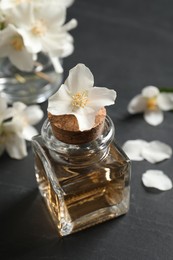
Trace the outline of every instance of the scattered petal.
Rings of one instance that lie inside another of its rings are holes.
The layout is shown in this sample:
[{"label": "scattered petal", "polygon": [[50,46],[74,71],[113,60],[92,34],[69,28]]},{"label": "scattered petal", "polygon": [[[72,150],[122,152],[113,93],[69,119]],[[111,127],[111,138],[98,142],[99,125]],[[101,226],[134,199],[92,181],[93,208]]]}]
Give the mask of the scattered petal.
[{"label": "scattered petal", "polygon": [[158,101],[158,105],[160,108],[161,109],[164,111],[168,111],[173,109],[173,93],[160,93],[157,99]]},{"label": "scattered petal", "polygon": [[153,141],[143,146],[141,153],[141,156],[145,159],[151,163],[155,163],[160,162],[171,157],[172,155],[172,148],[168,145],[162,142],[158,141]]},{"label": "scattered petal", "polygon": [[144,118],[147,123],[151,125],[156,126],[162,123],[164,119],[164,116],[162,111],[158,109],[158,110],[153,111],[151,110],[146,110],[144,114]]},{"label": "scattered petal", "polygon": [[157,96],[159,93],[160,92],[158,88],[154,86],[148,86],[144,88],[143,88],[142,92],[142,96],[147,98],[151,98]]},{"label": "scattered petal", "polygon": [[132,114],[140,113],[145,111],[146,109],[146,99],[140,94],[136,96],[130,101],[130,102],[128,106],[128,112]]},{"label": "scattered petal", "polygon": [[122,148],[127,155],[130,159],[136,161],[140,161],[144,159],[141,153],[142,153],[143,146],[144,148],[148,143],[146,141],[139,139],[135,140],[129,140],[123,144]]},{"label": "scattered petal", "polygon": [[162,191],[164,191],[172,189],[172,182],[168,176],[166,175],[161,171],[157,170],[147,170],[142,176],[142,181],[144,185],[144,186],[158,189]]}]

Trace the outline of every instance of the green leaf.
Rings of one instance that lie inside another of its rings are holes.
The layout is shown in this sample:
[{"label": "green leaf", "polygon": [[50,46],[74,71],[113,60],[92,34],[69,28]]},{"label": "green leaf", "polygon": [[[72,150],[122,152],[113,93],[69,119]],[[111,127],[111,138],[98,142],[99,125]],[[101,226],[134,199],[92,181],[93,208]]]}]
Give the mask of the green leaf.
[{"label": "green leaf", "polygon": [[173,88],[159,88],[160,92],[162,92],[173,93]]}]

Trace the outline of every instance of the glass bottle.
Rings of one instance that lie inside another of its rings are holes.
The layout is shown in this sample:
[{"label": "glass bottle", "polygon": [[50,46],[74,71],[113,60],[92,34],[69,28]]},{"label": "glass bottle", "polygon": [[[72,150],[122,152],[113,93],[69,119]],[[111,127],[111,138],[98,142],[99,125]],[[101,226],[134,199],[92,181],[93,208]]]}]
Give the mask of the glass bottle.
[{"label": "glass bottle", "polygon": [[35,157],[35,164],[36,178],[40,192],[45,201],[51,215],[59,232],[60,236],[64,236],[102,222],[119,216],[126,213],[129,208],[130,184],[129,186],[130,176],[130,161],[123,151],[118,146],[114,141],[114,126],[112,121],[107,115],[102,133],[94,140],[88,143],[78,145],[68,144],[58,140],[53,134],[48,118],[43,125],[41,135],[37,136],[33,138],[33,149]]}]

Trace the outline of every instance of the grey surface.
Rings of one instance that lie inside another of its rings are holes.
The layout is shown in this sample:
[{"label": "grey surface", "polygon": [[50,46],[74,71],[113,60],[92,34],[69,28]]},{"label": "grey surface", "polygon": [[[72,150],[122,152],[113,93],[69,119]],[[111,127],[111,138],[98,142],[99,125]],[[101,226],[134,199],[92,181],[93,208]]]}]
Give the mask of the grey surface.
[{"label": "grey surface", "polygon": [[[141,180],[142,173],[149,169],[161,169],[173,180],[173,158],[153,166],[145,161],[132,163],[131,197],[130,210],[128,214],[120,218],[109,221],[73,235],[60,239],[38,192],[34,175],[33,156],[30,147],[28,147],[28,157],[20,161],[10,159],[5,153],[0,159],[0,211],[1,217],[0,226],[0,259],[29,259],[92,260],[112,260],[116,259],[125,260],[173,260],[173,191],[149,193],[142,185]],[[141,115],[137,116],[129,116],[127,112],[127,104],[133,96],[140,92],[143,87],[151,84],[160,87],[173,87],[173,1],[155,0],[146,1],[136,0],[107,0],[78,0],[68,11],[68,18],[73,17],[78,19],[79,27],[71,33],[75,36],[75,51],[73,55],[64,60],[65,78],[69,69],[79,62],[85,63],[93,71],[96,86],[105,86],[117,90],[118,94],[116,105],[108,108],[108,112],[115,124],[117,141],[121,145],[128,139],[142,138],[146,140],[158,140],[168,143],[173,147],[173,112],[166,112],[164,123],[157,127],[150,126],[145,123]],[[46,111],[47,103],[43,103],[42,108]],[[40,130],[40,124],[37,129]]]}]

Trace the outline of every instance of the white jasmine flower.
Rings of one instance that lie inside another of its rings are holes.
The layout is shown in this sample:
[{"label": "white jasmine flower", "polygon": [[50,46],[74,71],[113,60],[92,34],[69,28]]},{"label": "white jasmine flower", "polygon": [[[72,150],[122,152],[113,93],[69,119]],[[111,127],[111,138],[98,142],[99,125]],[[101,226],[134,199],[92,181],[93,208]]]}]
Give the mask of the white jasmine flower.
[{"label": "white jasmine flower", "polygon": [[[6,150],[10,157],[16,159],[21,159],[27,156],[26,140],[30,141],[33,136],[37,134],[38,134],[37,130],[32,126],[39,122],[42,118],[43,116],[43,112],[38,105],[33,105],[28,107],[24,104],[20,102],[16,102],[13,104],[12,111],[12,119],[1,123],[0,134],[0,155]],[[6,107],[6,103],[2,102],[0,102],[0,106],[2,106],[3,111],[5,106],[7,111],[9,109]]]},{"label": "white jasmine flower", "polygon": [[161,93],[157,87],[151,86],[146,86],[142,91],[142,93],[134,97],[131,101],[128,106],[128,110],[130,114],[142,113],[143,111],[145,121],[151,125],[155,126],[158,125],[163,122],[164,117],[163,112],[164,111],[168,111],[172,109],[173,109],[173,93]]},{"label": "white jasmine flower", "polygon": [[66,11],[65,7],[61,6],[57,7],[55,3],[49,4],[48,2],[43,5],[36,6],[32,4],[24,3],[9,9],[5,10],[6,18],[9,22],[14,24],[17,28],[18,33],[22,35],[24,44],[30,53],[46,52],[52,56],[64,57],[68,53],[69,56],[73,51],[73,46],[72,37],[66,32],[77,26],[77,23],[75,19],[71,20],[68,24],[64,25],[65,20],[66,16]]},{"label": "white jasmine flower", "polygon": [[43,117],[44,113],[43,112],[38,105],[27,106],[21,102],[15,102],[13,105],[13,107],[15,111],[15,115],[13,119],[15,122],[19,122],[17,123],[22,126],[22,137],[26,140],[30,141],[32,138],[34,136],[38,134],[38,131],[32,126],[38,123]]},{"label": "white jasmine flower", "polygon": [[4,123],[2,126],[2,132],[0,136],[0,154],[1,154],[6,150],[10,157],[16,159],[21,159],[27,156],[27,152],[26,143],[22,135],[22,125],[18,124],[18,121],[14,120],[12,120],[12,121]]},{"label": "white jasmine flower", "polygon": [[0,46],[0,57],[7,57],[10,59],[11,63],[21,70],[25,70],[28,71],[32,70],[33,66],[34,66],[33,55],[27,51],[27,50],[24,45],[22,36],[18,33],[17,29],[12,25],[8,25],[4,30],[0,31],[0,39],[1,37]]},{"label": "white jasmine flower", "polygon": [[144,186],[149,187],[155,188],[160,190],[164,191],[172,189],[172,182],[169,177],[162,172],[163,171],[157,170],[147,170],[142,176],[142,181],[144,185]]},{"label": "white jasmine flower", "polygon": [[114,104],[116,96],[116,92],[114,90],[110,90],[106,88],[98,87],[93,87],[94,81],[93,75],[89,69],[83,64],[79,64],[69,71],[69,75],[64,84],[60,88],[53,96],[49,98],[48,110],[51,114],[56,115],[73,114],[77,118],[79,126],[80,131],[88,130],[92,128],[95,122],[95,116],[99,109],[102,107]]},{"label": "white jasmine flower", "polygon": [[172,148],[168,145],[162,142],[158,141],[147,142],[144,140],[139,139],[135,140],[128,140],[127,143],[126,141],[122,147],[124,151],[125,151],[127,155],[131,160],[140,161],[145,159],[151,163],[155,163],[160,162],[171,157],[172,155]]}]

